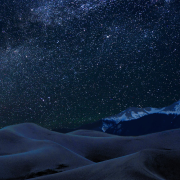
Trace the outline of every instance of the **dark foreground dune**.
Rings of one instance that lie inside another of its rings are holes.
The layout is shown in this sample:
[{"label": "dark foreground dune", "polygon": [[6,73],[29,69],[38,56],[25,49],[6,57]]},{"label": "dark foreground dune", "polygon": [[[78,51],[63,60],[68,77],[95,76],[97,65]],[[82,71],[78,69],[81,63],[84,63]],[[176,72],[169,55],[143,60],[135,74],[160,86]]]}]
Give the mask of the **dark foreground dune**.
[{"label": "dark foreground dune", "polygon": [[179,180],[180,176],[180,129],[171,130],[137,137],[124,137],[112,135],[96,131],[84,130],[80,130],[65,134],[54,132],[31,123],[26,123],[7,127],[0,130],[0,180],[22,180],[26,179],[39,180],[104,180],[116,180],[120,179],[125,180]]}]

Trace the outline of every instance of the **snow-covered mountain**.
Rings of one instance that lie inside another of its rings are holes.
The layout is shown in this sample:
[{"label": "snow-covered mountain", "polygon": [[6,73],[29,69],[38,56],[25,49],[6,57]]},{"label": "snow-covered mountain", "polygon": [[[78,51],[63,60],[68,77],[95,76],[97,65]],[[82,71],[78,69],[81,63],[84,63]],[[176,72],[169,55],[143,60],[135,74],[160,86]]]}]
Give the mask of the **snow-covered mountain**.
[{"label": "snow-covered mountain", "polygon": [[142,108],[131,107],[120,113],[116,115],[112,116],[102,119],[102,130],[109,133],[121,135],[137,135],[149,133],[156,132],[169,129],[178,128],[180,127],[180,122],[176,120],[180,118],[180,101],[178,101],[167,107],[159,108],[154,108],[150,107]]}]

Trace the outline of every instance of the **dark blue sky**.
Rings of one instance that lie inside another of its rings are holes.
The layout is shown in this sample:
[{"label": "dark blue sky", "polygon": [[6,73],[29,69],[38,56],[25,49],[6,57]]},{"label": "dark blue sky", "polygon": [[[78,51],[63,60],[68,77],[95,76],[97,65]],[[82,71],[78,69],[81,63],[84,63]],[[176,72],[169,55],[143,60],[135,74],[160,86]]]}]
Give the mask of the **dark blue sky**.
[{"label": "dark blue sky", "polygon": [[135,1],[122,1],[118,0],[104,1],[95,0],[85,1],[61,1],[57,0],[47,1],[18,1],[20,0],[8,1],[3,0],[0,9],[0,75],[0,117],[1,127],[12,124],[23,122],[34,122],[48,128],[76,127],[84,123],[92,122],[110,115],[116,114],[129,107],[145,107],[149,106],[156,107],[163,107],[171,104],[180,99],[180,42],[180,5],[179,1]]}]

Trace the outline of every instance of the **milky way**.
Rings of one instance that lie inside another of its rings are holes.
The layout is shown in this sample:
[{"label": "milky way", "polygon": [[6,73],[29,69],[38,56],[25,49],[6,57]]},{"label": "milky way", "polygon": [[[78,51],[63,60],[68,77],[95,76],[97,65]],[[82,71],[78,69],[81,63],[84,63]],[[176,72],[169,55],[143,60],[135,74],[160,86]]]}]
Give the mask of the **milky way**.
[{"label": "milky way", "polygon": [[12,124],[24,122],[34,122],[51,129],[76,127],[82,124],[92,122],[108,116],[116,114],[129,107],[163,107],[171,104],[180,99],[180,13],[180,2],[175,0],[167,1],[162,0],[136,1],[106,0],[75,1],[71,0],[65,1],[54,0],[28,1],[21,0],[6,1],[4,0],[0,7],[0,121],[1,127]]}]

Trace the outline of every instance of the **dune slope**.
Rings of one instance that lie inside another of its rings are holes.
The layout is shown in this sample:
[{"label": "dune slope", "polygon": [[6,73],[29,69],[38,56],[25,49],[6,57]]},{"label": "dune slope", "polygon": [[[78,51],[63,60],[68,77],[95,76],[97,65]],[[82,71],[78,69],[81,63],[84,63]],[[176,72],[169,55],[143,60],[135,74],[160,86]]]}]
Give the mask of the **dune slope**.
[{"label": "dune slope", "polygon": [[180,165],[180,129],[171,130],[137,137],[124,137],[106,134],[102,132],[87,130],[80,130],[65,134],[51,131],[32,123],[25,123],[6,127],[0,130],[0,179],[18,179],[31,179],[35,180],[66,179],[86,179],[140,179],[146,180],[157,179],[169,179],[173,180],[180,179],[180,175],[179,171]]}]

